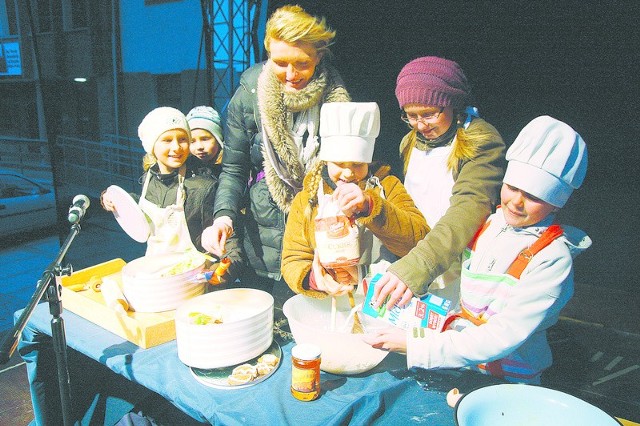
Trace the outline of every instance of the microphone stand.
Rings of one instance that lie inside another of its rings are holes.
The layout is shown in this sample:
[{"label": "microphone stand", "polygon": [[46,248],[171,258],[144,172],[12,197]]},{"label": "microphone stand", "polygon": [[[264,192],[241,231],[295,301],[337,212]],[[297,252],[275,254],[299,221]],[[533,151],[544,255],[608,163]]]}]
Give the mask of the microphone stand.
[{"label": "microphone stand", "polygon": [[69,426],[74,424],[72,415],[70,378],[67,357],[67,347],[64,326],[64,321],[61,315],[63,310],[61,298],[61,285],[56,282],[55,276],[70,275],[72,271],[72,266],[61,267],[61,263],[75,237],[80,231],[79,218],[72,224],[71,229],[54,262],[47,267],[37,285],[36,290],[29,303],[22,313],[18,321],[14,326],[11,333],[7,334],[0,344],[0,364],[6,364],[17,347],[20,336],[34,310],[46,291],[49,304],[49,309],[52,316],[51,325],[53,344],[57,366],[60,395],[64,425]]}]

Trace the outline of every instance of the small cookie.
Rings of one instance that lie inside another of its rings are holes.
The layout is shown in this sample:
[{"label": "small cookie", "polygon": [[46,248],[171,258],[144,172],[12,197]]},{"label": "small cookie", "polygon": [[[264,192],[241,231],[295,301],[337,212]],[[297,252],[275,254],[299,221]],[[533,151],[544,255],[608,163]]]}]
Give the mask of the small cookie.
[{"label": "small cookie", "polygon": [[258,375],[263,376],[269,374],[270,372],[274,370],[275,366],[263,362],[259,362],[256,366],[256,368]]},{"label": "small cookie", "polygon": [[234,368],[231,375],[233,376],[244,375],[250,375],[252,379],[256,377],[257,377],[258,373],[256,367],[250,364],[243,364]]},{"label": "small cookie", "polygon": [[253,380],[254,377],[250,374],[232,374],[227,377],[227,381],[229,385],[235,386],[245,384]]},{"label": "small cookie", "polygon": [[268,365],[273,366],[277,365],[279,358],[272,354],[265,354],[258,358],[258,363],[263,363]]}]

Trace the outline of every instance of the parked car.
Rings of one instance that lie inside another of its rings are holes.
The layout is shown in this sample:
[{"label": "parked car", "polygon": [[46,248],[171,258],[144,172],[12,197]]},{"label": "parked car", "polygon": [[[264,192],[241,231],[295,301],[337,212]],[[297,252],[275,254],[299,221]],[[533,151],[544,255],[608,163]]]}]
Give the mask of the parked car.
[{"label": "parked car", "polygon": [[51,182],[39,181],[29,178],[19,173],[0,168],[0,237],[4,237],[33,230],[45,228],[55,231],[57,221],[54,189]]}]

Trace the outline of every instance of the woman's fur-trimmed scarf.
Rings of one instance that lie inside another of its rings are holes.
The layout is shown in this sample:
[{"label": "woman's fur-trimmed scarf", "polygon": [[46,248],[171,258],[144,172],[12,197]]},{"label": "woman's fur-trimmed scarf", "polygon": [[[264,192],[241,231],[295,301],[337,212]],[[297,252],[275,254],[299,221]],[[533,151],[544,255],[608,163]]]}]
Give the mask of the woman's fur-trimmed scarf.
[{"label": "woman's fur-trimmed scarf", "polygon": [[350,102],[350,96],[341,83],[341,79],[334,68],[327,64],[319,63],[315,75],[305,88],[294,92],[283,91],[283,86],[272,71],[268,62],[258,78],[258,104],[261,122],[270,141],[263,141],[263,152],[265,177],[268,188],[273,199],[280,209],[287,213],[297,191],[281,179],[266,155],[264,145],[270,142],[280,162],[283,169],[287,170],[291,179],[298,183],[301,189],[305,173],[305,166],[300,162],[296,145],[290,133],[292,114],[287,114],[303,111],[319,103],[334,102]]}]

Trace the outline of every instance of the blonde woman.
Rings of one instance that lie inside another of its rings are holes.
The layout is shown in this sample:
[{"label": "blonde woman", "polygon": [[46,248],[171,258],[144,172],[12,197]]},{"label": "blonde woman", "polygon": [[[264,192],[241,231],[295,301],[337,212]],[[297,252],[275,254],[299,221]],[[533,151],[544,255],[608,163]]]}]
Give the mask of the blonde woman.
[{"label": "blonde woman", "polygon": [[[244,229],[245,246],[252,270],[259,276],[266,277],[264,288],[270,291],[274,280],[281,280],[280,264],[282,241],[286,218],[294,196],[301,190],[305,173],[316,164],[320,142],[318,136],[320,108],[324,102],[349,102],[350,98],[338,73],[329,63],[329,47],[336,33],[328,27],[324,19],[312,16],[299,6],[285,6],[276,10],[267,22],[264,44],[270,58],[265,63],[257,64],[243,73],[239,87],[230,102],[227,112],[225,143],[219,187],[214,208],[215,224],[205,230],[202,237],[203,246],[214,254],[224,253],[226,240],[236,231]],[[246,214],[239,215],[244,207]]]}]

